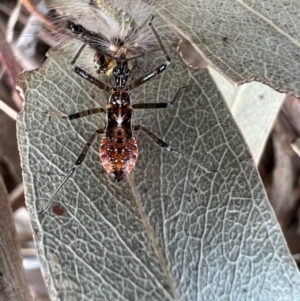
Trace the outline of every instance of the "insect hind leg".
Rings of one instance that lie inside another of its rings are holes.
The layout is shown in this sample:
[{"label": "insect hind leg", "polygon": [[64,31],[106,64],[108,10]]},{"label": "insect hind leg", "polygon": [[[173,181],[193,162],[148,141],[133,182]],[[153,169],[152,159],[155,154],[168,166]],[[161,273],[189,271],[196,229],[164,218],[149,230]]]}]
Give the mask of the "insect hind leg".
[{"label": "insect hind leg", "polygon": [[141,130],[148,135],[149,138],[153,140],[155,144],[162,148],[167,150],[178,156],[192,161],[205,171],[209,173],[212,172],[217,172],[217,171],[209,169],[195,159],[191,157],[185,155],[173,148],[167,143],[156,135],[150,130],[146,127],[142,125],[134,125],[133,128],[135,130]]},{"label": "insect hind leg", "polygon": [[98,134],[102,134],[106,131],[103,129],[98,129],[90,136],[85,145],[81,153],[78,157],[73,167],[64,178],[54,191],[50,197],[50,198],[46,205],[39,213],[39,215],[47,211],[49,208],[54,198],[60,189],[73,174],[80,165],[81,165],[85,158],[87,153]]}]

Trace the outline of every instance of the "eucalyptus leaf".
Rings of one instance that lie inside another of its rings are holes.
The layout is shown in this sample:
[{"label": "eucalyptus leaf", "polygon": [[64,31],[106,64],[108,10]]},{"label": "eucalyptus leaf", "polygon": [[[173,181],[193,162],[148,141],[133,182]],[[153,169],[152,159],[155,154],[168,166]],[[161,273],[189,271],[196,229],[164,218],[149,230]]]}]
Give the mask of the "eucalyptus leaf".
[{"label": "eucalyptus leaf", "polygon": [[269,87],[258,82],[254,82],[237,87],[234,86],[220,74],[212,68],[208,68],[223,95],[233,116],[239,127],[249,147],[256,165],[258,165],[261,156],[282,104],[286,98],[286,95],[275,91]]},{"label": "eucalyptus leaf", "polygon": [[200,0],[166,0],[161,15],[173,29],[195,45],[196,49],[218,70],[236,83],[248,82],[254,80],[264,83],[279,91],[289,93],[300,98],[300,56],[299,52],[300,44],[300,20],[299,16],[300,6],[300,1],[283,1],[279,0],[267,1],[250,1],[232,0],[222,1]]},{"label": "eucalyptus leaf", "polygon": [[[18,134],[27,204],[31,217],[40,259],[53,300],[271,300],[300,300],[300,281],[297,269],[287,248],[247,148],[220,94],[207,70],[191,71],[179,59],[172,47],[176,41],[176,37],[166,29],[164,33],[164,42],[173,59],[169,70],[156,79],[132,91],[132,102],[169,102],[180,86],[189,85],[175,105],[167,110],[135,110],[134,123],[144,125],[168,142],[171,146],[217,172],[207,173],[192,161],[186,160],[158,147],[142,133],[135,134],[140,152],[137,163],[128,179],[121,183],[113,183],[99,162],[98,142],[94,143],[84,162],[55,198],[55,208],[39,217],[38,212],[43,208],[49,195],[73,165],[91,133],[105,124],[105,117],[101,115],[90,116],[79,120],[69,121],[49,117],[43,113],[50,110],[68,113],[106,105],[107,95],[71,72],[70,62],[80,44],[76,42],[68,43],[67,47],[52,50],[44,66],[38,70],[26,73],[19,78],[19,84],[27,101],[18,121]],[[147,69],[158,65],[164,58],[157,53],[154,58],[146,57]]]}]

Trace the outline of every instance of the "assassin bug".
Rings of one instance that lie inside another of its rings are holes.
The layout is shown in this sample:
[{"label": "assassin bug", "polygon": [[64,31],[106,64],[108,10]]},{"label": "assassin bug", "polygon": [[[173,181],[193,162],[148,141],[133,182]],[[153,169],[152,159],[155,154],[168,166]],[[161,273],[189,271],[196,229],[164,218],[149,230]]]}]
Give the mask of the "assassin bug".
[{"label": "assassin bug", "polygon": [[100,143],[100,158],[103,165],[108,174],[119,183],[133,168],[136,162],[138,154],[138,149],[136,141],[133,135],[133,131],[141,130],[153,140],[155,144],[181,157],[183,157],[194,162],[207,172],[213,171],[204,166],[193,158],[180,153],[146,127],[142,125],[134,125],[132,122],[132,114],[134,109],[158,109],[167,108],[175,103],[185,86],[179,88],[171,101],[166,103],[139,103],[131,105],[130,92],[141,85],[156,77],[167,69],[171,61],[171,59],[153,25],[150,22],[148,25],[155,36],[160,47],[165,57],[165,62],[150,72],[128,84],[127,81],[131,71],[128,67],[128,61],[125,55],[121,54],[120,58],[116,59],[116,65],[113,70],[113,74],[115,79],[115,85],[112,87],[92,76],[76,65],[76,63],[86,44],[82,44],[71,63],[72,69],[77,74],[99,88],[106,91],[109,95],[109,99],[105,108],[102,107],[90,109],[68,115],[63,115],[57,112],[50,111],[46,114],[55,117],[72,120],[99,113],[106,114],[107,121],[105,127],[97,130],[92,134],[86,143],[81,153],[77,159],[73,167],[58,186],[52,194],[46,206],[40,213],[46,211],[49,207],[55,196],[60,189],[82,163],[83,162],[90,147],[98,135],[102,134],[103,137]]}]

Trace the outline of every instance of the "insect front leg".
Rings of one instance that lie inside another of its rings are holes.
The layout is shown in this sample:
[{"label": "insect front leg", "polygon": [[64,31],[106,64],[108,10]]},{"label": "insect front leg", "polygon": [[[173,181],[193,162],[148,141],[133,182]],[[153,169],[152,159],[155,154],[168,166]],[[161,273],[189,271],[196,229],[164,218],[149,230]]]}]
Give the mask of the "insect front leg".
[{"label": "insect front leg", "polygon": [[152,23],[150,22],[148,25],[152,31],[155,36],[160,47],[160,48],[164,54],[166,59],[165,63],[162,64],[156,68],[151,72],[149,72],[145,75],[144,76],[139,78],[125,88],[129,91],[137,87],[154,78],[166,70],[171,62],[171,59],[164,46],[161,40]]},{"label": "insect front leg", "polygon": [[133,128],[135,130],[141,130],[148,135],[149,138],[153,140],[155,144],[162,148],[167,150],[178,156],[192,161],[199,166],[204,170],[209,173],[210,172],[217,172],[217,171],[209,169],[193,158],[185,155],[173,148],[167,143],[156,135],[150,130],[146,127],[142,125],[134,125]]},{"label": "insect front leg", "polygon": [[89,109],[84,111],[73,113],[68,115],[64,115],[58,112],[54,111],[50,111],[46,112],[46,114],[52,117],[56,117],[59,118],[72,120],[84,117],[95,114],[102,113],[106,113],[106,110],[107,109],[99,107],[101,108],[97,108]]},{"label": "insect front leg", "polygon": [[173,105],[179,97],[183,89],[189,87],[188,84],[187,86],[183,86],[179,88],[178,89],[172,100],[172,101],[165,103],[142,103],[134,104],[132,105],[133,109],[154,109],[167,108]]},{"label": "insect front leg", "polygon": [[87,80],[91,83],[96,86],[100,89],[107,91],[109,94],[111,91],[113,89],[103,82],[99,80],[82,69],[80,67],[76,66],[76,63],[82,52],[87,45],[85,44],[83,44],[78,50],[75,55],[72,61],[71,62],[72,70],[81,77]]},{"label": "insect front leg", "polygon": [[97,135],[105,133],[105,129],[98,129],[90,136],[85,145],[81,153],[75,162],[74,166],[73,167],[64,178],[51,195],[49,200],[45,207],[40,211],[39,215],[48,210],[54,198],[58,192],[61,188],[72,175],[76,170],[82,163],[83,162],[90,147],[94,141],[97,136]]},{"label": "insect front leg", "polygon": [[[95,40],[103,40],[106,38],[98,33],[96,34],[89,31],[85,29],[82,25],[69,21],[68,23],[68,27],[72,33],[73,34],[80,40],[85,44],[90,45],[93,49],[92,45],[95,45]],[[103,53],[98,50],[95,49],[96,51],[94,55],[94,64],[96,71],[98,74],[107,72],[112,59],[107,59]]]}]

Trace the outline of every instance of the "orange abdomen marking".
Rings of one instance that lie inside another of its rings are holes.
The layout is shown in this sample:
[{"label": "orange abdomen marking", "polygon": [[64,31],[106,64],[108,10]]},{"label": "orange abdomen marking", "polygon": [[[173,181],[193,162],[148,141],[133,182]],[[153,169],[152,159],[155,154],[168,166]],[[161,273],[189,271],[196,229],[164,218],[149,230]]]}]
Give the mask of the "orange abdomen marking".
[{"label": "orange abdomen marking", "polygon": [[124,176],[128,175],[133,168],[136,162],[138,154],[138,150],[135,138],[132,137],[128,139],[113,138],[111,139],[105,137],[101,139],[100,148],[100,158],[103,165],[108,174],[114,178],[118,182],[122,180]]}]

